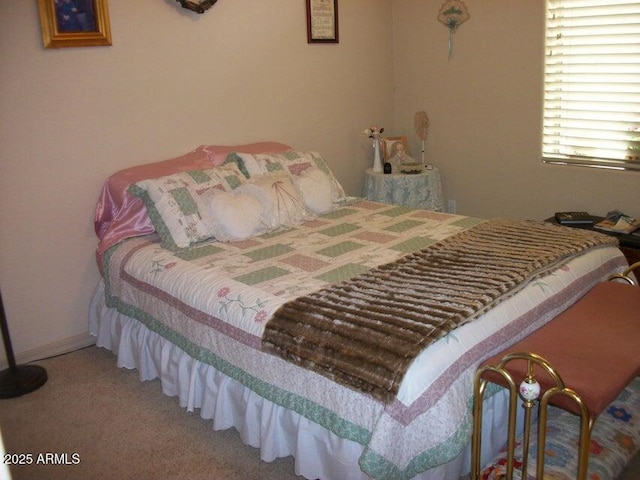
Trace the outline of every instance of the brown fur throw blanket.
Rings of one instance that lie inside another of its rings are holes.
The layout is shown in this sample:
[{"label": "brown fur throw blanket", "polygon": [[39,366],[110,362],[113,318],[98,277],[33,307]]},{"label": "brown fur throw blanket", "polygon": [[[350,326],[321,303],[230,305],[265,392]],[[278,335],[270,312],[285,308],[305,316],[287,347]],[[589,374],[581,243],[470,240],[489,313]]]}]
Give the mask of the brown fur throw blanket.
[{"label": "brown fur throw blanket", "polygon": [[521,289],[530,281],[556,268],[586,249],[618,243],[615,238],[587,230],[572,229],[541,222],[498,220],[491,220],[387,264],[343,282],[291,301],[281,306],[266,326],[262,344],[264,350],[319,373],[339,383],[367,392],[386,403],[393,402],[403,376],[412,360],[425,348],[454,329],[472,320]]}]

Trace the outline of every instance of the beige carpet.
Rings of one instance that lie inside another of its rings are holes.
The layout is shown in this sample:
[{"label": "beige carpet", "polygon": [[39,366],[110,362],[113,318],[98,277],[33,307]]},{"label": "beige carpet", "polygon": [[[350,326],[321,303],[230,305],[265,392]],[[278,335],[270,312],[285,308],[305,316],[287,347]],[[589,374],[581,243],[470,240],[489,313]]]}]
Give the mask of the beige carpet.
[{"label": "beige carpet", "polygon": [[292,458],[282,459],[270,464],[260,461],[258,450],[242,445],[236,430],[214,432],[210,423],[180,407],[176,399],[163,395],[158,381],[140,382],[136,371],[117,368],[114,354],[103,349],[89,348],[37,363],[47,369],[49,380],[41,389],[18,398],[0,400],[0,423],[6,451],[13,453],[79,453],[79,465],[36,465],[11,468],[12,480],[53,479],[127,479],[252,480],[277,479],[285,480],[302,478],[294,474]]},{"label": "beige carpet", "polygon": [[[163,395],[158,381],[139,382],[137,372],[117,368],[114,354],[106,350],[92,347],[37,363],[48,370],[49,380],[41,389],[21,397],[0,400],[0,426],[7,452],[39,454],[44,453],[68,454],[69,462],[73,460],[72,454],[77,453],[80,461],[77,465],[38,465],[11,467],[12,480],[87,479],[152,479],[227,480],[302,479],[293,473],[293,460],[289,457],[269,464],[261,461],[257,450],[242,444],[235,430],[213,432],[210,421],[202,420],[197,413],[189,413],[178,405],[177,400]],[[640,460],[636,458],[634,464],[621,479],[640,480]]]}]

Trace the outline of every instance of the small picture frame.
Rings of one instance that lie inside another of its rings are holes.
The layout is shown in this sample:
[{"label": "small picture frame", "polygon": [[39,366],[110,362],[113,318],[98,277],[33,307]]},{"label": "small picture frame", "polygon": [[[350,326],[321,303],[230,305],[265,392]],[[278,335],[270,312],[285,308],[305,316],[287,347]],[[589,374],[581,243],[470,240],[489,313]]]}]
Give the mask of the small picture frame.
[{"label": "small picture frame", "polygon": [[395,137],[387,137],[382,139],[383,145],[383,161],[387,162],[392,158],[396,150],[397,144],[400,143],[404,146],[404,151],[409,155],[407,137],[405,136],[397,136]]},{"label": "small picture frame", "polygon": [[306,0],[307,20],[307,39],[308,43],[339,43],[338,12],[338,0]]},{"label": "small picture frame", "polygon": [[88,46],[112,46],[107,0],[38,0],[38,5],[43,44],[45,48],[81,47]]}]

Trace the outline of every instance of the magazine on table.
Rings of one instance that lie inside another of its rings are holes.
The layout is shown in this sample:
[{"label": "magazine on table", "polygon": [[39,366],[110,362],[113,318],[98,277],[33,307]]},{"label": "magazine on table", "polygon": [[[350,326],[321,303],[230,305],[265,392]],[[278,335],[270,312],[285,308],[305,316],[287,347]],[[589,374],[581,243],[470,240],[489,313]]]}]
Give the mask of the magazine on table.
[{"label": "magazine on table", "polygon": [[637,232],[640,228],[640,220],[633,218],[618,211],[614,211],[608,213],[606,218],[599,222],[594,224],[593,228],[600,230],[610,232],[628,234],[636,232],[640,234],[640,232]]}]

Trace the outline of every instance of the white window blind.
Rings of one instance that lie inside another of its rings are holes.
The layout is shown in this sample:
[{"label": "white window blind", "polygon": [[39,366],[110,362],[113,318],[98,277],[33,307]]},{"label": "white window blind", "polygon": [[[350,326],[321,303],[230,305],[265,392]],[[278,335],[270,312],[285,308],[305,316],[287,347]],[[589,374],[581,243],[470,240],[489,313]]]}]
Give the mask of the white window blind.
[{"label": "white window blind", "polygon": [[597,167],[640,170],[640,2],[629,0],[547,0],[546,39],[544,93],[543,155],[545,162],[575,164]]}]

